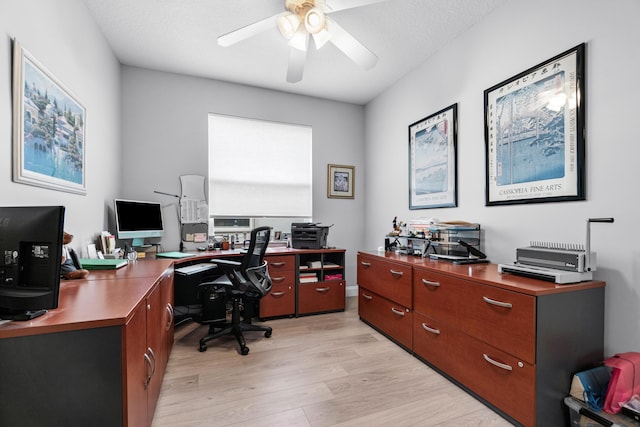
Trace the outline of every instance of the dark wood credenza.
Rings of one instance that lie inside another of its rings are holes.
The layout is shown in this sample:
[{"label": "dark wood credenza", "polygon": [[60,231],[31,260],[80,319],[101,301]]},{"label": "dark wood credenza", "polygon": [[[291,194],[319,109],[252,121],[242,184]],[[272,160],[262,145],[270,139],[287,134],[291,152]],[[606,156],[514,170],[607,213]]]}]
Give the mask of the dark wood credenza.
[{"label": "dark wood credenza", "polygon": [[92,271],[87,279],[61,282],[59,307],[38,318],[24,322],[11,322],[0,325],[0,426],[22,425],[59,426],[83,425],[100,426],[150,426],[173,341],[173,260],[140,260],[118,270]]},{"label": "dark wood credenza", "polygon": [[457,265],[447,262],[391,253],[359,252],[357,270],[359,316],[364,321],[480,399],[515,424],[545,427],[566,426],[569,422],[568,411],[562,400],[568,394],[573,373],[596,365],[603,360],[604,344],[604,282],[593,281],[567,285],[560,285],[498,272],[496,264]]},{"label": "dark wood credenza", "polygon": [[[257,316],[262,319],[299,316],[345,310],[346,285],[345,249],[300,249],[281,247],[268,248],[265,257],[272,282],[272,290],[260,300]],[[177,272],[175,278],[177,313],[183,304],[193,304],[201,302],[196,290],[197,284],[206,279],[207,274],[216,274],[215,269],[210,272],[192,277],[186,277]],[[238,250],[225,251],[215,250],[199,252],[194,256],[176,260],[176,268],[223,258],[240,261],[243,254]],[[313,276],[318,281],[306,282],[301,278],[305,273]]]}]

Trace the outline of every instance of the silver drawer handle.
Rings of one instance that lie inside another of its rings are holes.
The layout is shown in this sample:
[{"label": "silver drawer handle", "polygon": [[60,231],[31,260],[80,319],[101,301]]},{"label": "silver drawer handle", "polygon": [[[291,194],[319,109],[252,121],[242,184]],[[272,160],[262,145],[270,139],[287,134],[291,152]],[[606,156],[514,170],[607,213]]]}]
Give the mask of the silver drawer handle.
[{"label": "silver drawer handle", "polygon": [[281,292],[271,292],[270,295],[274,297],[280,297],[286,294],[285,293],[284,291],[279,291]]},{"label": "silver drawer handle", "polygon": [[512,308],[512,304],[491,299],[483,296],[483,300],[488,303],[494,305],[507,308]]},{"label": "silver drawer handle", "polygon": [[435,287],[439,287],[440,285],[440,283],[438,282],[431,281],[424,279],[422,279],[422,282],[423,284]]},{"label": "silver drawer handle", "polygon": [[398,310],[394,308],[391,308],[391,311],[395,314],[402,316],[406,315],[405,314],[404,311]]},{"label": "silver drawer handle", "polygon": [[364,293],[362,293],[363,298],[367,299],[368,300],[372,300],[373,298],[373,297]]},{"label": "silver drawer handle", "polygon": [[329,287],[326,287],[322,288],[316,288],[315,290],[318,292],[326,292],[330,291],[331,288]]},{"label": "silver drawer handle", "polygon": [[367,262],[361,261],[361,265],[365,267],[370,267],[371,265],[372,264]]},{"label": "silver drawer handle", "polygon": [[509,365],[498,362],[490,358],[487,354],[483,354],[484,359],[489,363],[497,367],[501,368],[505,370],[512,371],[513,368]]},{"label": "silver drawer handle", "polygon": [[403,272],[399,271],[391,270],[389,270],[392,275],[401,277],[403,276]]},{"label": "silver drawer handle", "polygon": [[427,324],[423,323],[422,322],[422,327],[427,331],[432,333],[438,335],[440,334],[440,330],[433,328],[429,327]]}]

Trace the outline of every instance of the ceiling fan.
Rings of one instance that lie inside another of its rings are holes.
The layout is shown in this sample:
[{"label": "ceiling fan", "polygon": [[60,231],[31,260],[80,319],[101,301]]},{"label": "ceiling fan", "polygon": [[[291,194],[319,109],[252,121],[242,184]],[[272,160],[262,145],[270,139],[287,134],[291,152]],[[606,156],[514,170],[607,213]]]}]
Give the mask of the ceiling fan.
[{"label": "ceiling fan", "polygon": [[226,47],[273,28],[278,28],[290,47],[287,81],[292,83],[299,82],[302,78],[309,40],[313,38],[316,49],[320,49],[326,42],[331,42],[349,58],[364,69],[371,69],[378,61],[378,57],[327,15],[339,11],[368,5],[388,0],[285,0],[285,11],[218,37],[218,42],[220,46]]}]

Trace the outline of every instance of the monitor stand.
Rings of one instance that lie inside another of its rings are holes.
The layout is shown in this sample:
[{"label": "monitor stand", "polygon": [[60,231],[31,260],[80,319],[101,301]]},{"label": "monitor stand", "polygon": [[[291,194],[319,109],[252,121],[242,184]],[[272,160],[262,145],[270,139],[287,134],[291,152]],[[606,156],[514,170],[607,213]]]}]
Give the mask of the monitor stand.
[{"label": "monitor stand", "polygon": [[150,246],[150,245],[145,244],[144,238],[133,238],[131,246],[134,248],[136,247],[141,248],[145,248]]}]

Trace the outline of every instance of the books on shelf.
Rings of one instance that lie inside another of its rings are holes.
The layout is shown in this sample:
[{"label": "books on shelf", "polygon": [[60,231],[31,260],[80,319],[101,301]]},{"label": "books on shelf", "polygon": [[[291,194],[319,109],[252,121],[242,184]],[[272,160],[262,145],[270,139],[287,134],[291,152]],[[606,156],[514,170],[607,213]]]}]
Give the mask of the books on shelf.
[{"label": "books on shelf", "polygon": [[332,262],[325,262],[324,264],[324,268],[332,268],[341,267],[340,265]]},{"label": "books on shelf", "polygon": [[308,268],[322,268],[322,262],[319,260],[315,261],[308,261],[307,264]]},{"label": "books on shelf", "polygon": [[102,231],[100,235],[100,240],[99,242],[103,255],[112,254],[115,248],[116,242],[115,236],[110,233],[111,232],[106,231]]},{"label": "books on shelf", "polygon": [[304,283],[317,282],[318,280],[316,273],[300,273],[299,276],[299,281],[300,283]]}]

